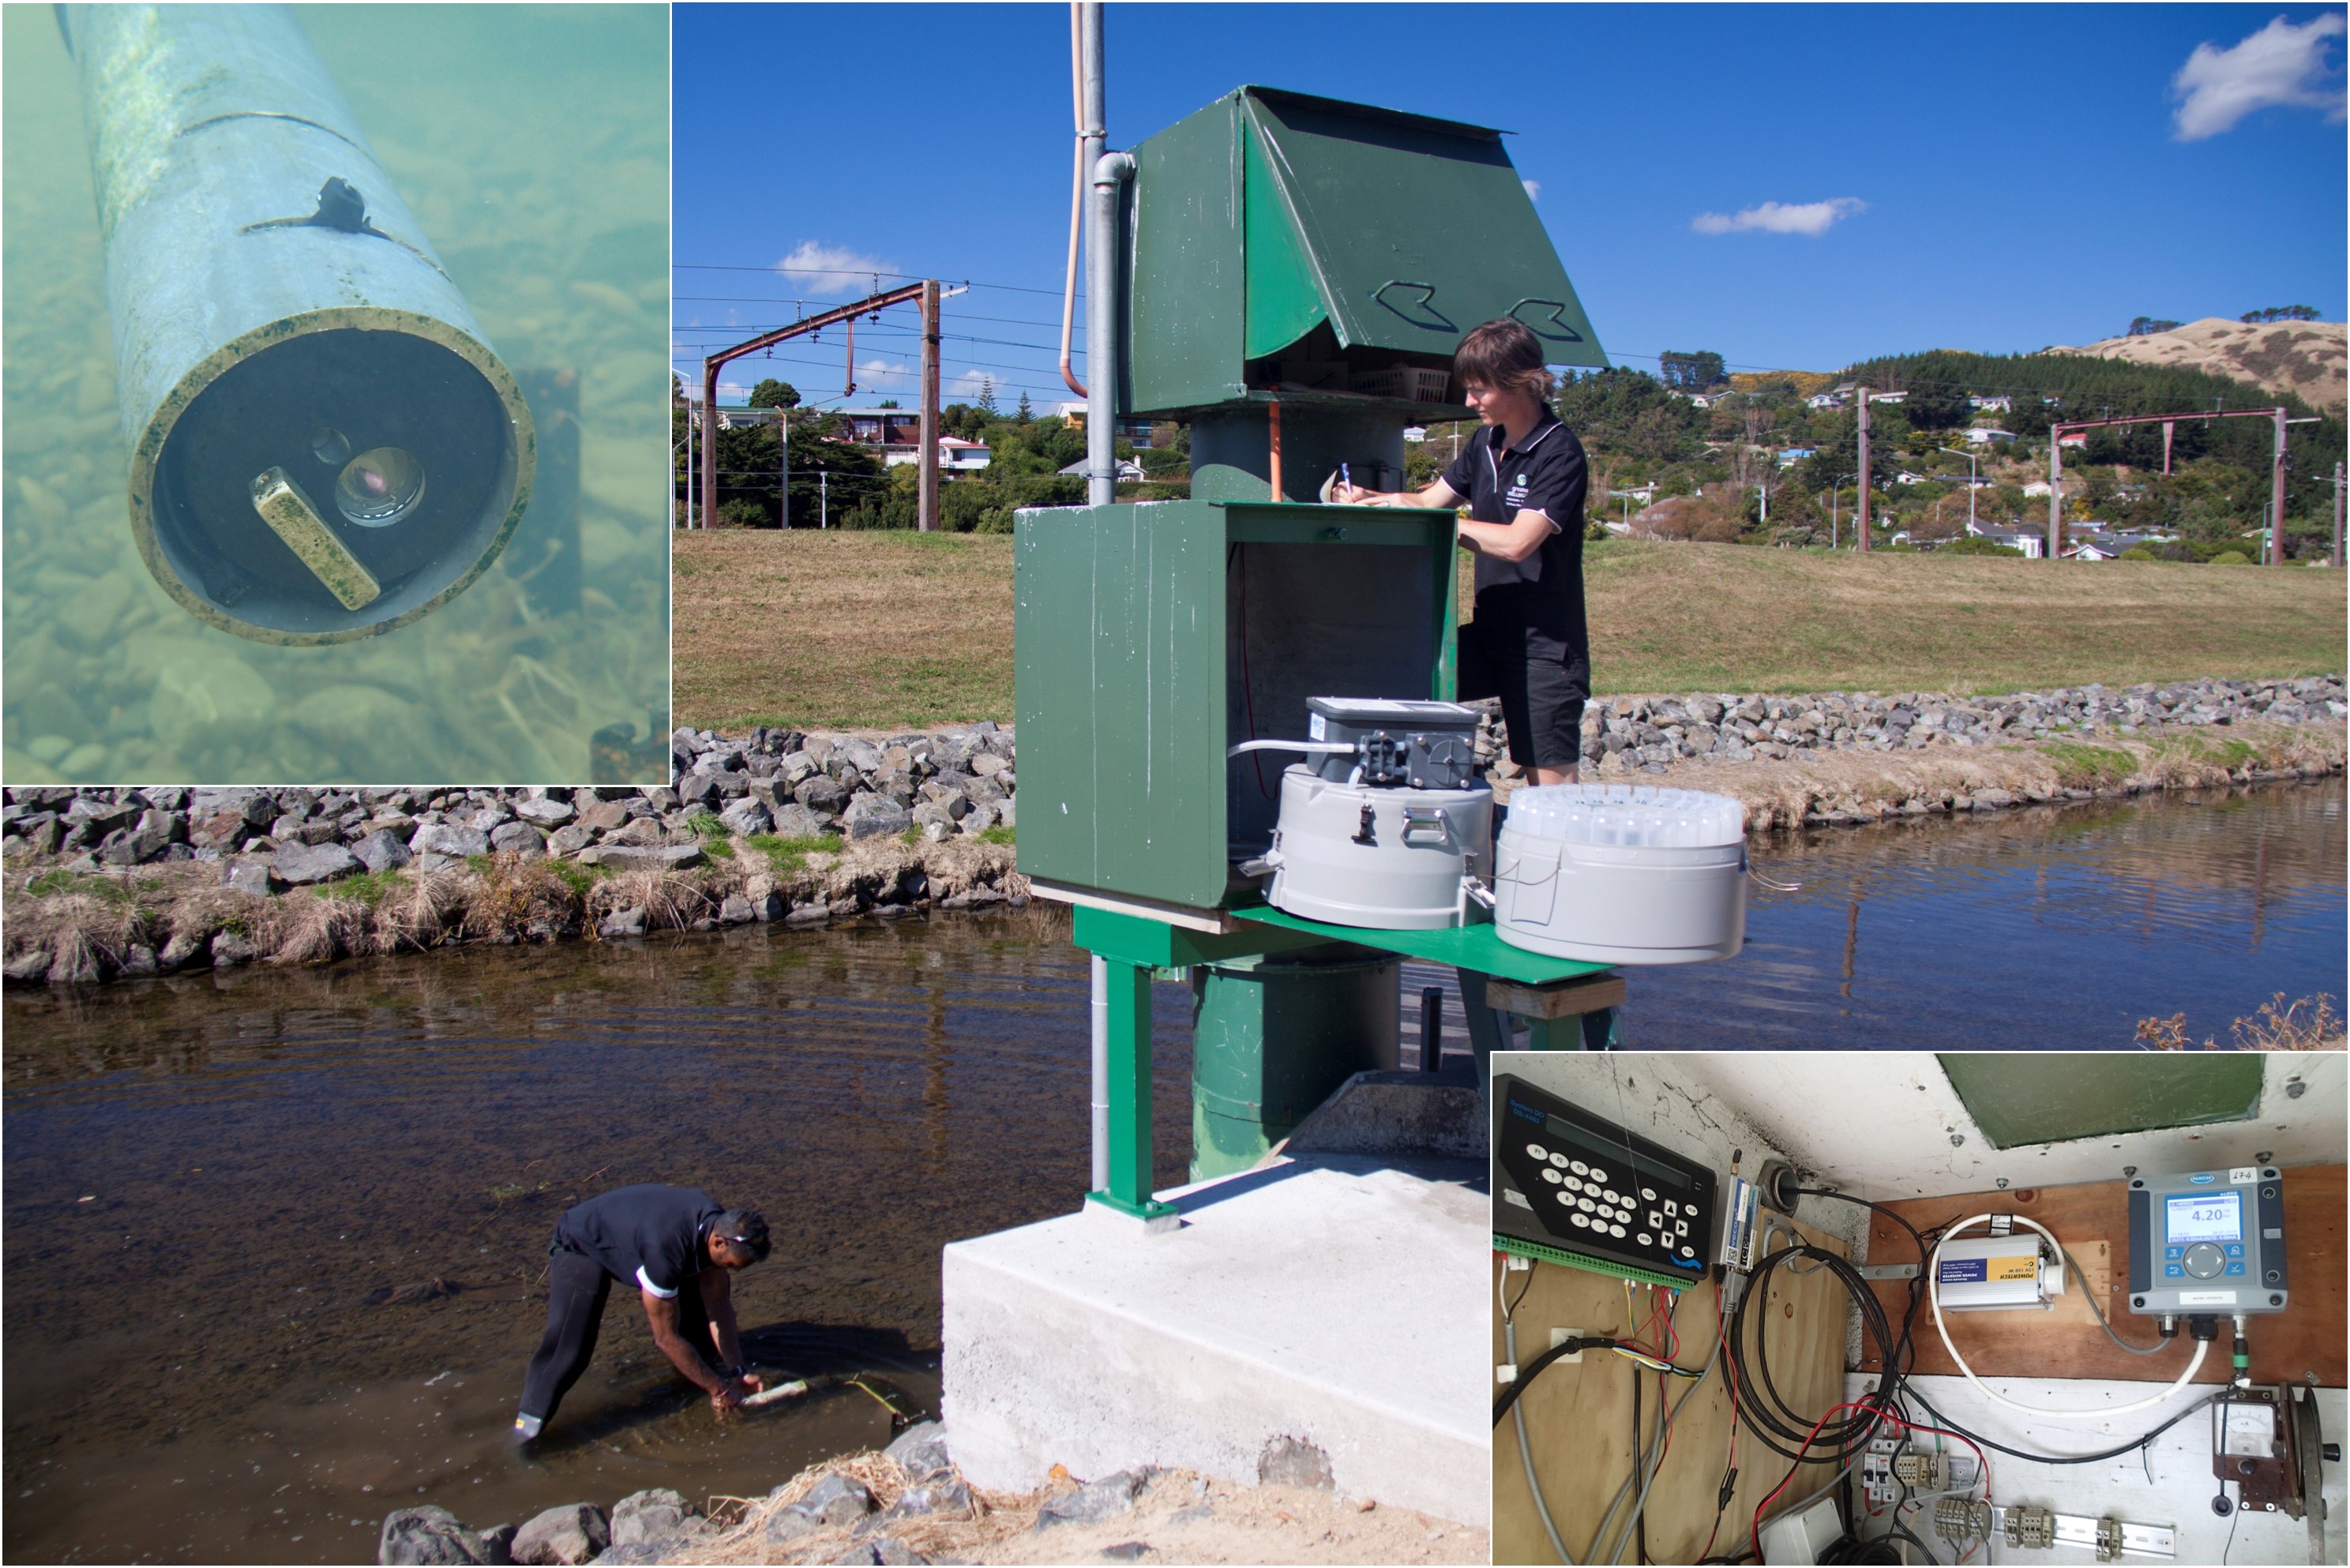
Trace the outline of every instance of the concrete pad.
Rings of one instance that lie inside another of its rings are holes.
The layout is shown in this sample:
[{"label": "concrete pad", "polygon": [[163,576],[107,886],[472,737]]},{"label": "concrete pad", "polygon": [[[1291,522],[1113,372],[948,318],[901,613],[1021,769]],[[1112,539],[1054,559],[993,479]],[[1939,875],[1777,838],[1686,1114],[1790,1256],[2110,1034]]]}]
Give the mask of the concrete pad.
[{"label": "concrete pad", "polygon": [[1311,1154],[1159,1195],[1182,1212],[1180,1231],[1151,1236],[1131,1220],[1100,1209],[950,1245],[943,1257],[943,1414],[954,1459],[975,1486],[1031,1490],[1058,1463],[1084,1480],[1144,1465],[1180,1467],[1253,1486],[1269,1446],[1284,1438],[1322,1450],[1336,1490],[1482,1527],[1490,1524],[1489,1202],[1483,1162]]}]

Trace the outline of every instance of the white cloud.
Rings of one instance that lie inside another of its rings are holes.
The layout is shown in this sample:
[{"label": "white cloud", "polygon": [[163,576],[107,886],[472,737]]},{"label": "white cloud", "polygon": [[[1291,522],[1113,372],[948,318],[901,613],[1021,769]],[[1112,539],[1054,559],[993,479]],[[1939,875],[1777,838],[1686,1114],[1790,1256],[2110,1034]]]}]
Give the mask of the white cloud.
[{"label": "white cloud", "polygon": [[2345,32],[2345,16],[2336,13],[2324,13],[2298,26],[2280,16],[2231,47],[2220,49],[2208,42],[2199,44],[2171,82],[2173,96],[2180,99],[2174,120],[2176,140],[2190,141],[2222,134],[2255,111],[2268,107],[2298,106],[2330,109],[2329,119],[2338,122],[2345,117],[2341,80],[2329,81],[2327,38]]},{"label": "white cloud", "polygon": [[740,403],[747,399],[752,389],[744,385],[722,379],[717,386],[718,397],[722,405],[729,403]]},{"label": "white cloud", "polygon": [[856,370],[856,381],[859,391],[882,392],[913,387],[916,372],[908,364],[875,358],[858,363]]},{"label": "white cloud", "polygon": [[1692,221],[1691,228],[1701,234],[1721,234],[1749,231],[1819,236],[1839,221],[1865,211],[1867,203],[1856,198],[1840,197],[1805,203],[1766,202],[1731,215],[1704,212]]},{"label": "white cloud", "polygon": [[984,391],[992,390],[1001,391],[1001,382],[989,373],[978,370],[967,370],[953,379],[946,389],[947,393],[956,400],[975,403]]},{"label": "white cloud", "polygon": [[1537,181],[1527,179],[1522,179],[1522,183],[1531,200],[1538,201],[1541,190],[1541,183]]},{"label": "white cloud", "polygon": [[886,286],[895,271],[892,264],[847,248],[827,245],[813,241],[803,241],[776,265],[794,288],[812,296],[861,297],[874,291],[877,274]]}]

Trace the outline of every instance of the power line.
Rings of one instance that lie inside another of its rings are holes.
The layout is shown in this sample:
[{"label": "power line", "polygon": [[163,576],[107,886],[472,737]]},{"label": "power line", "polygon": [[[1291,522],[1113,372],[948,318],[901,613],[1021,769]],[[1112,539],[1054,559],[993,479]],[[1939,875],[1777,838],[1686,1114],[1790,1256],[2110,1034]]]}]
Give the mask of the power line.
[{"label": "power line", "polygon": [[[672,270],[710,270],[850,277],[878,277],[927,281],[931,275],[896,272],[881,269],[842,266],[822,267],[790,267],[778,265],[750,266],[713,264],[672,264]],[[962,286],[1035,294],[1059,299],[1063,292],[1061,288],[1042,289],[1029,286],[986,283],[966,280],[941,279],[941,281],[960,283]]]}]

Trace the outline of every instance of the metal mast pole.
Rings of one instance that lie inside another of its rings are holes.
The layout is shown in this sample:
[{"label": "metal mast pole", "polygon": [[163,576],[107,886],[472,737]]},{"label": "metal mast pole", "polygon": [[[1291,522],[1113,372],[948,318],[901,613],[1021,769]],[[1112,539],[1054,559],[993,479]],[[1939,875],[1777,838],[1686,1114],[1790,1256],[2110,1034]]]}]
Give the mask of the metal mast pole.
[{"label": "metal mast pole", "polygon": [[789,528],[788,490],[789,475],[788,422],[789,407],[778,407],[778,419],[781,485],[779,513],[779,526],[785,531]]},{"label": "metal mast pole", "polygon": [[[1124,153],[1099,152],[1091,172],[1092,199],[1087,248],[1087,376],[1088,504],[1104,506],[1114,503],[1117,469],[1115,452],[1117,403],[1121,184],[1133,172],[1133,160]],[[1105,43],[1102,7],[1096,0],[1087,0],[1081,10],[1081,48],[1085,76],[1086,137],[1088,147],[1099,148],[1106,140]]]},{"label": "metal mast pole", "polygon": [[1870,463],[1869,388],[1863,386],[1856,389],[1858,419],[1858,462],[1856,510],[1857,547],[1865,554],[1870,550]]},{"label": "metal mast pole", "polygon": [[940,350],[941,343],[940,285],[935,279],[923,282],[920,306],[922,317],[921,390],[918,491],[918,532],[935,532],[939,524]]}]

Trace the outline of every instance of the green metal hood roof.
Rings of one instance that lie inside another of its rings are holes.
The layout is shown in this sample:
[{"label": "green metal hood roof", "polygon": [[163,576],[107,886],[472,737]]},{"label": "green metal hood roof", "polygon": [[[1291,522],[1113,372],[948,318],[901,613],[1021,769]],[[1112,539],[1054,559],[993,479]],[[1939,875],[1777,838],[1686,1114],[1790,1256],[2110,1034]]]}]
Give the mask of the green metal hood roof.
[{"label": "green metal hood roof", "polygon": [[1326,317],[1343,348],[1358,346],[1449,356],[1468,330],[1486,320],[1514,316],[1540,336],[1551,363],[1598,367],[1607,360],[1496,130],[1259,87],[1237,89],[1247,128],[1248,350],[1251,357],[1276,352]]}]

